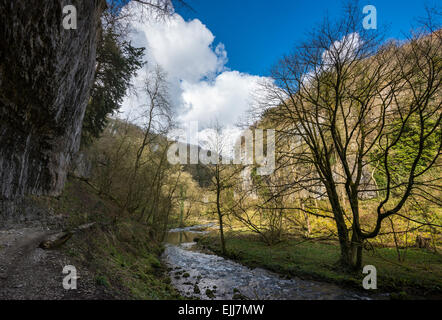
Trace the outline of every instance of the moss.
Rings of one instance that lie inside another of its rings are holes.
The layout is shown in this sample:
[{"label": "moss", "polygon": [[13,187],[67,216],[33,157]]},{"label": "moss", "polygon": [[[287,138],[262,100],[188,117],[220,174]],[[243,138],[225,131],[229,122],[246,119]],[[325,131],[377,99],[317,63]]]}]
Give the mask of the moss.
[{"label": "moss", "polygon": [[215,295],[212,290],[208,289],[206,289],[205,293],[208,298],[213,299],[215,298]]},{"label": "moss", "polygon": [[107,278],[104,276],[103,276],[100,275],[95,277],[95,280],[98,285],[103,285],[101,286],[109,287],[109,284]]},{"label": "moss", "polygon": [[235,293],[232,298],[234,300],[248,300],[248,298],[240,293]]},{"label": "moss", "polygon": [[96,226],[84,232],[76,234],[70,241],[66,243],[63,249],[72,256],[79,263],[95,274],[95,280],[98,285],[102,285],[115,294],[115,296],[124,299],[180,299],[181,297],[171,285],[166,270],[159,257],[163,250],[162,245],[149,238],[149,228],[127,217],[120,218],[118,223],[113,223],[114,216],[119,214],[119,208],[110,201],[99,197],[90,189],[86,183],[71,179],[57,202],[53,200],[52,205],[56,213],[69,212],[69,224],[74,226],[92,221],[97,222]]}]

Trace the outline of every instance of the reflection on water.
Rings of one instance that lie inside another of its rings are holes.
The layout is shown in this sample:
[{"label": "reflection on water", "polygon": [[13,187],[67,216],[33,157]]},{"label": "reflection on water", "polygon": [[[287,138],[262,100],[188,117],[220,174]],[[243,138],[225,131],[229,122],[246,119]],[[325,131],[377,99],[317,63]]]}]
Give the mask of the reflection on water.
[{"label": "reflection on water", "polygon": [[208,224],[189,227],[183,228],[179,228],[170,230],[166,237],[165,242],[174,245],[179,245],[185,243],[190,243],[195,241],[195,239],[200,238],[205,235],[215,232],[213,231],[206,231],[206,230],[215,226],[214,222]]},{"label": "reflection on water", "polygon": [[187,231],[184,231],[180,232],[169,232],[166,238],[166,242],[170,244],[177,245],[184,243],[194,242],[195,239],[201,237],[201,233],[191,232]]}]

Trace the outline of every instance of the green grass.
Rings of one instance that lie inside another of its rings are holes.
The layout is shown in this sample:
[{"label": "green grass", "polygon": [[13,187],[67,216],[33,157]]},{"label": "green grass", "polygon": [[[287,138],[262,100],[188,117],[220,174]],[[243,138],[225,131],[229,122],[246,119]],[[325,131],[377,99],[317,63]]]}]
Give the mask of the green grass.
[{"label": "green grass", "polygon": [[[126,221],[124,228],[119,225],[115,228],[104,230],[97,227],[93,233],[84,234],[68,245],[76,248],[78,252],[77,259],[90,270],[100,275],[96,277],[97,284],[103,285],[118,293],[122,298],[154,300],[159,299],[175,299],[179,297],[171,285],[165,273],[165,269],[159,259],[162,249],[160,245],[156,244],[146,237],[146,232],[134,224],[128,226]],[[130,235],[127,229],[131,230]]]},{"label": "green grass", "polygon": [[[250,235],[233,236],[228,234],[226,238],[227,244],[227,257],[238,261],[250,267],[262,267],[281,274],[309,279],[322,280],[362,290],[362,280],[365,275],[358,273],[346,273],[337,264],[339,257],[339,245],[303,240],[288,240],[273,246],[269,246],[262,242],[257,237]],[[400,263],[397,258],[395,249],[389,248],[376,248],[374,252],[364,251],[363,265],[374,265],[377,271],[379,291],[394,292],[403,292],[415,296],[442,296],[442,256],[425,250],[411,248],[407,251],[405,261]],[[201,239],[199,244],[220,254],[219,239],[212,236]]]}]

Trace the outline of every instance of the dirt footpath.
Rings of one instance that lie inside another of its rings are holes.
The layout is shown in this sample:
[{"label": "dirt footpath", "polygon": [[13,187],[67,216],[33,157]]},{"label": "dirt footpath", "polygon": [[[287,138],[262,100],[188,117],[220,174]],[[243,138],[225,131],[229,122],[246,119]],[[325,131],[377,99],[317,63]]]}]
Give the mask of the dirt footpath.
[{"label": "dirt footpath", "polygon": [[[102,299],[113,299],[112,293],[106,292],[104,287],[97,285],[93,275],[85,269],[80,266],[76,266],[62,251],[56,250],[44,250],[38,247],[41,241],[49,234],[53,232],[39,228],[16,228],[18,229],[0,230],[0,300],[11,299],[42,299],[46,300],[59,299],[85,299],[89,300]],[[77,270],[77,290],[67,290],[63,288],[63,279],[68,275],[62,273],[63,268],[68,265],[74,265]]]}]

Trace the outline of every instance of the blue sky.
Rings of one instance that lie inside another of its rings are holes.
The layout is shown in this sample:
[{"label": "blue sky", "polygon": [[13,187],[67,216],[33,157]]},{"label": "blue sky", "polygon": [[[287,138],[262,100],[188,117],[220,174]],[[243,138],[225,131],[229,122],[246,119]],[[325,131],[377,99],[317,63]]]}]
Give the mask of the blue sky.
[{"label": "blue sky", "polygon": [[[289,52],[294,45],[301,40],[305,32],[321,21],[327,15],[337,17],[341,13],[342,1],[337,0],[201,0],[187,0],[195,12],[181,8],[176,11],[187,20],[197,18],[215,35],[215,43],[222,42],[226,48],[229,60],[227,67],[239,71],[256,75],[266,75],[270,67],[285,53]],[[361,8],[369,3],[377,8],[378,20],[378,25],[389,25],[388,37],[400,38],[408,31],[415,18],[423,16],[425,3],[434,3],[434,1],[414,0],[372,0],[368,1],[359,1]]]},{"label": "blue sky", "polygon": [[[240,133],[236,125],[245,117],[258,96],[262,93],[262,83],[272,81],[267,76],[270,69],[284,54],[289,53],[296,44],[303,40],[307,32],[322,21],[327,14],[331,20],[338,19],[343,10],[341,0],[210,0],[185,0],[193,7],[194,12],[178,6],[175,15],[164,20],[152,19],[134,19],[130,21],[131,31],[129,35],[134,46],[146,48],[145,66],[133,81],[136,94],[129,94],[124,101],[121,110],[124,115],[137,118],[137,113],[143,111],[146,100],[143,90],[146,77],[153,66],[159,66],[167,76],[168,91],[171,103],[176,111],[176,121],[184,126],[197,121],[201,129],[216,121],[230,130],[232,138]],[[424,16],[425,1],[397,0],[360,0],[360,10],[369,3],[377,8],[377,23],[379,28],[389,25],[388,38],[403,38],[404,33],[408,32],[415,19]],[[132,1],[125,9],[136,15],[143,11],[139,4]]]}]

